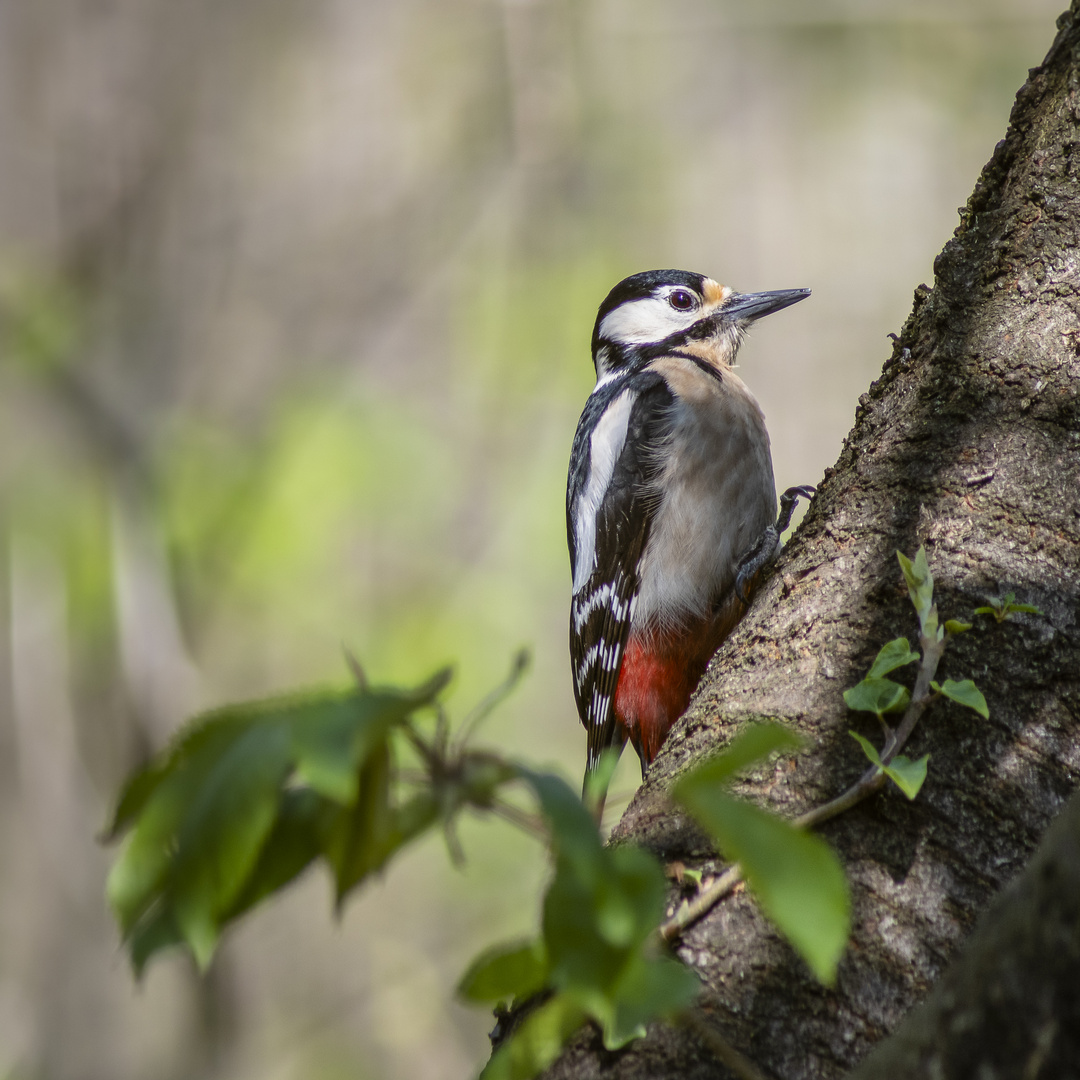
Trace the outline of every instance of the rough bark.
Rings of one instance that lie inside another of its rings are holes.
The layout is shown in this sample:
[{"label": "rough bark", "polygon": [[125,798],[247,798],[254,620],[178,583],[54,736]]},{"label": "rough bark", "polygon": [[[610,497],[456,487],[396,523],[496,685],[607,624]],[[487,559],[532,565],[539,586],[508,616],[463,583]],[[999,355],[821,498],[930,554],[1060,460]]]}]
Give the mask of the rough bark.
[{"label": "rough bark", "polygon": [[[1001,625],[983,616],[947,650],[938,678],[974,678],[990,704],[990,721],[951,703],[933,705],[908,748],[911,755],[932,754],[930,777],[915,803],[889,789],[821,829],[846,866],[853,892],[853,934],[834,989],[820,987],[743,891],[730,896],[684,936],[677,953],[704,978],[704,1006],[726,1038],[768,1074],[784,1080],[837,1077],[852,1067],[927,994],[959,951],[981,911],[1022,869],[1080,779],[1080,169],[1080,0],[1075,0],[1043,65],[1035,69],[1017,97],[1007,136],[997,147],[935,268],[935,286],[918,288],[912,312],[880,377],[860,400],[855,425],[800,528],[739,629],[718,654],[693,702],[616,831],[616,836],[707,869],[716,865],[699,834],[664,796],[674,776],[721,745],[750,717],[775,717],[805,733],[811,749],[744,782],[745,793],[785,814],[795,814],[837,795],[862,772],[866,760],[847,732],[852,727],[880,743],[876,725],[846,711],[841,692],[859,680],[882,643],[918,632],[894,556],[926,545],[942,618],[971,618],[973,609],[1011,590],[1044,614],[1015,616]],[[595,1033],[584,1032],[550,1071],[551,1077],[711,1077],[728,1075],[693,1035],[660,1026],[620,1055],[603,1053]],[[1008,892],[1005,907],[1030,910],[1032,893]],[[1051,999],[1044,1014],[1060,1023],[1072,1001]],[[979,980],[958,980],[949,993],[976,991]],[[1029,1038],[1054,1039],[1036,1025]]]},{"label": "rough bark", "polygon": [[987,1080],[1010,1078],[1057,1080],[1080,1076],[1080,797],[1075,795],[1051,828],[1027,870],[996,901],[964,947],[960,958],[936,985],[929,999],[907,1018],[898,1032],[875,1049],[855,1072],[850,1080],[934,1080],[941,1077]]}]

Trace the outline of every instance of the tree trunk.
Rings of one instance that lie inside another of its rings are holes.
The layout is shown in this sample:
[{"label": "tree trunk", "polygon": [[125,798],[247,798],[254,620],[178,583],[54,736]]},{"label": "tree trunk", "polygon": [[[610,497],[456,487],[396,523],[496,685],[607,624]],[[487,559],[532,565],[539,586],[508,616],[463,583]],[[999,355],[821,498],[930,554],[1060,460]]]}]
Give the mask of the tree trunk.
[{"label": "tree trunk", "polygon": [[[880,377],[860,400],[853,429],[834,468],[828,470],[809,513],[738,630],[715,657],[702,686],[615,833],[706,870],[717,865],[697,831],[664,796],[674,776],[724,743],[750,717],[778,718],[807,736],[809,750],[742,783],[745,794],[789,816],[837,796],[867,765],[848,728],[881,743],[875,721],[847,710],[840,695],[862,677],[880,646],[898,635],[917,641],[917,626],[894,555],[926,547],[941,616],[976,622],[946,652],[937,678],[973,678],[989,702],[990,721],[949,702],[932,705],[908,747],[910,756],[931,753],[929,780],[913,803],[891,787],[821,829],[847,867],[853,894],[853,933],[834,989],[820,987],[743,890],[729,896],[683,937],[676,951],[704,980],[703,1006],[720,1032],[768,1075],[785,1080],[838,1077],[853,1066],[925,996],[960,950],[978,915],[1027,862],[1080,779],[1080,168],[1072,152],[1080,140],[1080,0],[1075,0],[1047,57],[1019,93],[1009,127],[962,213],[961,224],[936,261],[934,287],[916,289],[914,308]],[[584,1032],[549,1072],[552,1077],[712,1077],[728,1075],[691,1033],[659,1026],[619,1055],[604,1052],[595,1033]],[[1040,1023],[1017,1027],[1018,1057],[1033,1077],[1079,1075],[1041,1065],[1064,1060],[1064,1031],[1080,1028],[1074,954],[1068,993],[1046,974]],[[963,998],[986,984],[968,975],[949,982],[951,1020],[937,1029],[938,1048],[962,1030]],[[1013,616],[1001,624],[972,610],[1010,591],[1043,614]],[[1012,889],[1000,903],[1030,925],[1037,892]],[[1076,904],[1041,908],[1076,945]],[[939,1076],[971,1075],[944,1052]],[[1075,837],[1059,856],[1077,881]],[[997,948],[1026,953],[1019,934],[1003,935]],[[900,1065],[864,1075],[917,1075]]]}]

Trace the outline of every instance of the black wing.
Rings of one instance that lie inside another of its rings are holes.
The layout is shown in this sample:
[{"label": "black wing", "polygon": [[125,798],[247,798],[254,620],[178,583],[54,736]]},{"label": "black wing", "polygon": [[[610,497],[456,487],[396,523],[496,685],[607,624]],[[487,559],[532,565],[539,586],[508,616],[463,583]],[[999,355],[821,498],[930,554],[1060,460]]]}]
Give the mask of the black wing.
[{"label": "black wing", "polygon": [[[658,467],[659,450],[670,431],[673,396],[662,376],[644,371],[612,384],[590,398],[578,426],[567,495],[567,522],[571,562],[577,578],[570,614],[570,649],[575,696],[580,717],[587,732],[587,771],[593,769],[603,751],[617,741],[616,721],[612,705],[639,586],[639,563],[656,510],[657,497],[651,483]],[[623,394],[631,394],[624,438],[619,444],[600,424],[605,411],[619,406]],[[601,495],[589,486],[605,452],[615,456],[610,478]],[[592,434],[598,431],[608,436],[599,447]],[[585,558],[583,573],[578,566],[579,558]]]}]

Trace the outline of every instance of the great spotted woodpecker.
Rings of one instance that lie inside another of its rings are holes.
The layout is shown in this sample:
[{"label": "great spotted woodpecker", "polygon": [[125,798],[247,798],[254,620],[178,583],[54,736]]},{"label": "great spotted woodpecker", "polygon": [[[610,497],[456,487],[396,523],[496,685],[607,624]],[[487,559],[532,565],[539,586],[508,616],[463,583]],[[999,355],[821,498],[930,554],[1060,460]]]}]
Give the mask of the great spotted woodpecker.
[{"label": "great spotted woodpecker", "polygon": [[791,488],[782,496],[779,520],[768,436],[759,404],[732,369],[742,337],[752,321],[806,298],[809,289],[740,294],[700,274],[674,270],[638,273],[617,284],[599,308],[591,343],[597,383],[585,406],[573,442],[567,489],[567,528],[573,579],[570,624],[570,647],[575,698],[587,735],[587,778],[607,747],[632,742],[645,774],[676,719],[681,715],[713,654],[744,613],[760,572],[773,556],[797,496],[810,496],[813,488]]}]

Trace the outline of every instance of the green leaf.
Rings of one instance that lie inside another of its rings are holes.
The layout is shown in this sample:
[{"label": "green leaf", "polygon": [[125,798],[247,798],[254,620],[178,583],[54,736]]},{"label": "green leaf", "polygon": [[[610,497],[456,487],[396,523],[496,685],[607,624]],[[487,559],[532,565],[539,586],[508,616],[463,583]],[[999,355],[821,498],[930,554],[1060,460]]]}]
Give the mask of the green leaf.
[{"label": "green leaf", "polygon": [[159,896],[170,866],[173,841],[183,807],[182,793],[174,783],[161,794],[141,817],[137,828],[126,840],[108,876],[106,887],[107,898],[125,937],[129,935],[140,919]]},{"label": "green leaf", "polygon": [[765,914],[784,934],[823,983],[831,985],[850,930],[850,899],[843,869],[827,844],[819,837],[799,829],[776,816],[730,796],[710,783],[701,783],[697,769],[676,784],[673,794],[711,834],[727,857],[740,863],[748,885],[759,901]]},{"label": "green leaf", "polygon": [[910,560],[901,552],[897,550],[897,557],[909,591],[909,596],[919,618],[920,626],[925,632],[927,619],[930,615],[933,604],[933,593],[934,581],[928,565],[924,547],[920,546],[914,560]]},{"label": "green leaf", "polygon": [[946,632],[951,635],[955,635],[966,632],[972,629],[972,624],[956,620],[948,620],[944,623]]},{"label": "green leaf", "polygon": [[986,614],[993,615],[999,623],[1004,622],[1012,612],[1016,612],[1043,615],[1042,611],[1034,605],[1015,603],[1015,593],[1011,592],[1000,598],[990,600],[990,606],[983,606],[975,609],[975,615]]},{"label": "green leaf", "polygon": [[618,979],[612,997],[614,1008],[609,1019],[603,1026],[603,1041],[607,1050],[617,1050],[632,1040],[645,1034],[645,1024],[656,1019],[670,1019],[693,1002],[700,992],[701,984],[695,973],[667,956],[648,957],[636,951]]},{"label": "green leaf", "polygon": [[390,806],[390,751],[384,742],[380,749],[371,755],[360,770],[358,795],[354,806],[337,817],[327,838],[327,855],[335,872],[336,902],[339,908],[348,893],[366,877],[381,868],[393,852],[395,844],[393,815]]},{"label": "green leaf", "polygon": [[908,639],[902,637],[893,640],[886,644],[879,652],[866,676],[867,679],[881,678],[896,669],[907,665],[920,659],[919,654],[911,650]]},{"label": "green leaf", "polygon": [[896,784],[909,800],[914,800],[926,779],[929,753],[915,762],[901,755],[896,756],[889,765],[885,765],[875,747],[864,737],[853,731],[848,732],[859,743],[868,759]]},{"label": "green leaf", "polygon": [[483,999],[531,992],[544,983],[557,991],[494,1055],[483,1076],[528,1076],[554,1059],[565,1040],[589,1015],[601,1025],[607,1046],[618,1047],[639,1034],[644,1023],[682,1005],[697,992],[697,979],[668,958],[645,958],[644,952],[662,915],[668,887],[660,865],[650,853],[632,846],[604,847],[593,818],[580,799],[559,777],[520,768],[518,775],[534,790],[550,829],[556,870],[543,902],[541,943],[499,950],[478,959],[462,981],[462,994]]},{"label": "green leaf", "polygon": [[602,877],[597,891],[596,922],[598,931],[603,940],[617,947],[632,948],[650,936],[661,916],[667,891],[666,881],[655,857],[643,849],[630,845],[624,845],[605,851],[608,873]]},{"label": "green leaf", "polygon": [[884,770],[889,777],[900,789],[909,800],[914,800],[926,779],[929,753],[917,760],[912,760],[902,755],[897,755]]},{"label": "green leaf", "polygon": [[797,750],[802,744],[802,740],[795,732],[781,724],[773,722],[747,724],[731,741],[725,749],[694,770],[694,775],[700,778],[700,783],[723,784],[759,760],[777,751],[790,752]]},{"label": "green leaf", "polygon": [[295,756],[297,779],[325,797],[343,805],[354,805],[358,794],[360,762],[372,748],[387,737],[390,728],[404,716],[404,711],[374,707],[363,691],[351,691],[344,694],[298,702],[286,710],[291,726],[293,751]]},{"label": "green leaf", "polygon": [[146,767],[134,773],[124,785],[112,818],[104,831],[102,839],[106,841],[116,840],[141,812],[164,778],[168,775],[170,764],[167,759],[163,758],[151,763]]},{"label": "green leaf", "polygon": [[588,1018],[585,1010],[568,995],[556,994],[527,1017],[504,1044],[496,1050],[480,1075],[480,1080],[528,1080],[553,1062],[558,1056],[563,1046]]},{"label": "green leaf", "polygon": [[492,1002],[525,997],[541,989],[547,977],[548,968],[542,942],[531,941],[507,946],[500,946],[487,950],[474,960],[460,981],[457,990],[458,995],[467,1000],[480,1003]]},{"label": "green leaf", "polygon": [[309,789],[293,789],[284,792],[278,810],[276,821],[261,850],[259,858],[236,899],[224,919],[232,920],[299,876],[322,851],[322,838],[329,822],[338,811],[336,805]]},{"label": "green leaf", "polygon": [[393,817],[392,836],[396,847],[400,847],[413,839],[436,822],[439,817],[439,804],[434,792],[428,787],[419,791],[401,806],[395,809]]},{"label": "green leaf", "polygon": [[129,938],[128,944],[132,965],[137,979],[141,977],[149,960],[158,952],[184,943],[184,938],[173,916],[172,909],[162,902],[147,914],[134,929]]},{"label": "green leaf", "polygon": [[935,681],[930,684],[933,689],[948,698],[975,711],[985,719],[989,719],[989,710],[984,696],[977,688],[972,680],[965,680],[957,682],[952,680],[947,680],[939,686]]},{"label": "green leaf", "polygon": [[844,692],[843,697],[848,707],[854,710],[872,712],[880,717],[887,713],[901,711],[906,708],[910,700],[910,693],[907,688],[888,679],[868,677],[854,687]]},{"label": "green leaf", "polygon": [[428,704],[449,678],[448,670],[414,690],[351,690],[344,692],[323,692],[274,703],[275,711],[290,722],[298,779],[327,797],[344,805],[352,805],[358,797],[359,769],[370,755],[380,750],[393,730],[418,708]]},{"label": "green leaf", "polygon": [[[397,809],[389,800],[391,730],[418,708],[430,703],[450,676],[443,672],[414,690],[323,691],[231,706],[197,718],[186,726],[167,753],[136,774],[125,787],[109,829],[110,836],[132,829],[108,878],[107,894],[139,971],[156,950],[183,939],[203,968],[210,962],[223,925],[293,879],[320,853],[333,862],[340,896],[383,863],[399,846],[438,819],[438,808],[429,792]],[[290,779],[307,786],[286,786]]]},{"label": "green leaf", "polygon": [[560,778],[552,774],[536,772],[521,766],[519,776],[534,790],[551,831],[552,843],[557,855],[571,860],[584,880],[592,880],[598,861],[598,853],[604,849],[596,822],[577,794]]},{"label": "green leaf", "polygon": [[199,785],[190,792],[169,871],[174,917],[201,967],[206,968],[216,945],[221,918],[233,903],[255,865],[276,816],[281,786],[290,767],[288,733],[282,724],[245,725],[230,746],[199,770]]},{"label": "green leaf", "polygon": [[603,752],[595,768],[586,774],[584,787],[583,800],[590,811],[594,811],[601,801],[606,795],[622,753],[622,747],[617,745],[610,747]]},{"label": "green leaf", "polygon": [[[614,981],[625,962],[627,949],[624,940],[610,941],[611,936],[619,937],[620,916],[629,917],[632,927],[633,909],[631,902],[618,897],[618,881],[604,881],[610,874],[605,852],[590,871],[583,873],[579,864],[565,858],[557,859],[555,875],[544,899],[542,913],[542,932],[549,960],[551,982],[557,989],[584,988],[602,995]],[[601,932],[601,907],[605,907],[604,932]]]},{"label": "green leaf", "polygon": [[257,859],[276,812],[279,788],[289,768],[287,735],[280,724],[253,724],[250,720],[232,713],[222,714],[179,741],[153,785],[141,793],[137,823],[109,876],[106,893],[126,935],[164,889],[168,890],[176,924],[200,944],[200,958],[208,963],[217,918],[229,907]]}]

